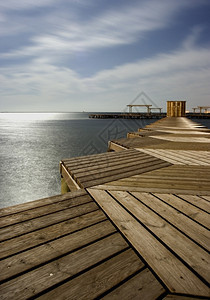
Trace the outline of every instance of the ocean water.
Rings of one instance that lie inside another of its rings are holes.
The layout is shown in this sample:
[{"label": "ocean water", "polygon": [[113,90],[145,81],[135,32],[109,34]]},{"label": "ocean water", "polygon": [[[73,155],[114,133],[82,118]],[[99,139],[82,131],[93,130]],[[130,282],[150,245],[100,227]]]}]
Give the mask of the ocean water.
[{"label": "ocean water", "polygon": [[[97,153],[106,152],[109,140],[126,137],[127,132],[137,131],[137,129],[155,121],[146,119],[140,120],[104,119],[88,119],[88,113],[0,113],[0,207],[5,207],[38,199],[59,194],[60,194],[60,185],[59,162],[61,159],[92,154]],[[196,121],[209,127],[209,120],[198,120]]]},{"label": "ocean water", "polygon": [[154,120],[90,119],[88,117],[89,113],[0,113],[0,207],[5,207],[46,197],[60,194],[60,185],[59,162],[61,159],[92,154],[96,153],[107,152],[108,140],[126,137],[127,132],[137,131],[138,127],[143,127],[154,121]]}]

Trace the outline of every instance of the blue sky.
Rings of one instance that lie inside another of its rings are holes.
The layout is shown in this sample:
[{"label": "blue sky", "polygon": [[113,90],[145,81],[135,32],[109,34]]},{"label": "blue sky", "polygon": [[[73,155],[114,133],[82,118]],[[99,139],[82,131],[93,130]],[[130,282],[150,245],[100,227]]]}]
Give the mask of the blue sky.
[{"label": "blue sky", "polygon": [[[210,105],[210,0],[202,0],[98,0],[9,0],[0,2],[0,111],[122,111],[142,90],[152,99],[156,106],[166,108],[166,100],[186,100],[188,109],[198,105]],[[141,97],[135,103],[142,104]]]}]

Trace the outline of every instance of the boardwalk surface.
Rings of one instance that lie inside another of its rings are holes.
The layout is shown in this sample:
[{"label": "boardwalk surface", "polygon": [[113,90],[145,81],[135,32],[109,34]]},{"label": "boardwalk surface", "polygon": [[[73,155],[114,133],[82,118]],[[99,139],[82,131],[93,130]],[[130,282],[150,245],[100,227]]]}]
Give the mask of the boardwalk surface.
[{"label": "boardwalk surface", "polygon": [[[209,258],[210,239],[209,231],[210,195],[209,130],[183,118],[166,118],[130,135],[130,138],[110,142],[110,148],[119,151],[73,159],[64,159],[61,163],[61,173],[69,186],[76,190],[66,194],[35,201],[0,210],[0,283],[0,299],[117,299],[163,299],[170,300],[209,299],[209,281],[210,277]],[[192,140],[197,139],[194,149]]]}]

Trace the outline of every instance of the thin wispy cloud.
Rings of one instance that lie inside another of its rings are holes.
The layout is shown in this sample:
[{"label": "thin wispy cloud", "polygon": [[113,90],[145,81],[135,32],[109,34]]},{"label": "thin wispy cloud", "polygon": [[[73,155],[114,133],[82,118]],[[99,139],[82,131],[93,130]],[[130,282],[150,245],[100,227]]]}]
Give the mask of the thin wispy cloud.
[{"label": "thin wispy cloud", "polygon": [[[94,16],[85,21],[72,20],[70,11],[70,17],[64,15],[66,18],[62,20],[63,15],[59,16],[59,9],[55,20],[53,20],[50,14],[40,18],[43,30],[35,32],[30,38],[31,46],[19,47],[21,48],[6,54],[3,56],[34,55],[39,55],[43,52],[48,51],[55,52],[59,55],[68,52],[68,54],[79,51],[88,51],[92,49],[112,47],[122,45],[131,44],[144,37],[144,34],[150,31],[155,31],[162,28],[167,27],[170,22],[173,15],[180,7],[185,6],[185,1],[180,5],[176,6],[174,2],[157,1],[145,2],[133,6],[129,5],[124,5],[118,9],[111,10],[109,9]],[[45,21],[47,26],[47,30],[45,30],[44,25]],[[40,29],[40,24],[37,24],[37,29]],[[52,26],[52,32],[50,32],[49,26]],[[56,21],[56,26],[53,21]],[[47,3],[51,0],[45,2]]]}]

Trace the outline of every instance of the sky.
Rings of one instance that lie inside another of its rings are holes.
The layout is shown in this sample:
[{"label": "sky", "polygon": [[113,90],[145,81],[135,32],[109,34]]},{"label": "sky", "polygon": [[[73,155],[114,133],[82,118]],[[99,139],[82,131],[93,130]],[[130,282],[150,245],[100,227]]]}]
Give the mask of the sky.
[{"label": "sky", "polygon": [[35,112],[102,111],[125,111],[127,104],[152,104],[157,107],[162,107],[166,111],[166,101],[187,101],[187,110],[199,105],[206,106],[210,105],[210,0],[51,0],[0,0],[0,112],[7,112],[31,111]]}]

